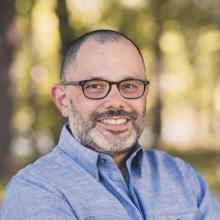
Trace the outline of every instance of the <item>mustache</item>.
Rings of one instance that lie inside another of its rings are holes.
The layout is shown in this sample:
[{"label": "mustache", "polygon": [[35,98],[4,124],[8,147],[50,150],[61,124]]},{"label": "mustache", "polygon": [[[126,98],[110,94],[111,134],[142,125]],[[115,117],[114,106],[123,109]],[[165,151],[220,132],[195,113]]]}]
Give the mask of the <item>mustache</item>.
[{"label": "mustache", "polygon": [[136,120],[137,118],[137,113],[133,111],[132,112],[128,112],[124,110],[120,109],[115,111],[114,110],[110,110],[106,112],[100,113],[94,113],[93,116],[93,120],[97,120],[103,117],[121,116],[127,117],[131,119],[132,120]]}]

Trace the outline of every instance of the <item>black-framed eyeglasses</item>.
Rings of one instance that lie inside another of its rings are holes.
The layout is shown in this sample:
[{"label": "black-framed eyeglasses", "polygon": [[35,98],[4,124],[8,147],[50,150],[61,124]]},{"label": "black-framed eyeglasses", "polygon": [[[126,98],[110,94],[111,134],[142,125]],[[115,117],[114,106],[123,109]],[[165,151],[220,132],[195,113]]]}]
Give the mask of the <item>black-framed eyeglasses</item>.
[{"label": "black-framed eyeglasses", "polygon": [[127,99],[137,99],[143,96],[144,93],[147,85],[150,83],[148,80],[133,79],[126,79],[119,81],[109,81],[102,79],[93,78],[93,79],[77,81],[62,81],[61,84],[66,86],[71,85],[80,85],[82,89],[83,93],[86,98],[98,100],[96,99],[102,99],[106,97],[109,93],[111,91],[112,85],[116,85],[122,97],[126,98]]}]

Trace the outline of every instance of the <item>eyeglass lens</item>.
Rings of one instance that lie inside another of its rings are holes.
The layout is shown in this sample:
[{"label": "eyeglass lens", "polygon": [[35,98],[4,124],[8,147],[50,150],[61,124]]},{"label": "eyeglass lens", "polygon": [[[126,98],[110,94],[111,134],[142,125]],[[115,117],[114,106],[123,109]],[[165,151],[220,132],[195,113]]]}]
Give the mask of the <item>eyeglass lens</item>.
[{"label": "eyeglass lens", "polygon": [[[89,98],[94,98],[94,99],[98,98],[102,98],[106,96],[110,91],[111,87],[109,82],[101,80],[89,80],[84,83],[83,88],[84,94]],[[145,86],[143,81],[139,80],[123,80],[125,81],[121,81],[118,86],[120,94],[124,97],[127,98],[135,98],[139,97],[143,94]]]}]

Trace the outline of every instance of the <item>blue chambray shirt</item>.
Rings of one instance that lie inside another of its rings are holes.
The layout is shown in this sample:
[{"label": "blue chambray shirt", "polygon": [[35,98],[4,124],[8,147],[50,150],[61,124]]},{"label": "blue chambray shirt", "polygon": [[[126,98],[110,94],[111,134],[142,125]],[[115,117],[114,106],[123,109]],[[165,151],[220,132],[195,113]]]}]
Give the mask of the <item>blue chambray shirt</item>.
[{"label": "blue chambray shirt", "polygon": [[149,151],[145,152],[140,146],[136,146],[126,162],[127,170],[125,179],[112,159],[107,155],[93,151],[83,146],[73,138],[66,125],[62,131],[60,139],[58,144],[52,152],[20,171],[12,179],[8,185],[3,203],[1,209],[1,220],[68,220],[72,219],[93,220],[124,220],[128,219],[137,220],[145,219],[150,220],[220,220],[220,204],[212,195],[202,177],[197,173],[187,164],[181,160],[170,156],[163,152],[157,151]]}]

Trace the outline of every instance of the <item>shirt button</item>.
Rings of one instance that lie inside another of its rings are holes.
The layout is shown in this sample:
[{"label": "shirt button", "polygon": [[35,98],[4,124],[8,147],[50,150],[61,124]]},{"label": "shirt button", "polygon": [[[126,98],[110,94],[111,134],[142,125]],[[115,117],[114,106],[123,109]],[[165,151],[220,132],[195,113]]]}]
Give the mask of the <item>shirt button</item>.
[{"label": "shirt button", "polygon": [[106,159],[102,158],[101,159],[101,163],[105,163],[106,161]]}]

